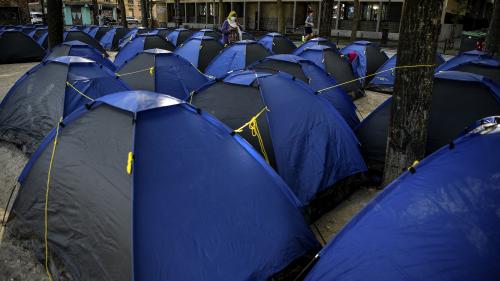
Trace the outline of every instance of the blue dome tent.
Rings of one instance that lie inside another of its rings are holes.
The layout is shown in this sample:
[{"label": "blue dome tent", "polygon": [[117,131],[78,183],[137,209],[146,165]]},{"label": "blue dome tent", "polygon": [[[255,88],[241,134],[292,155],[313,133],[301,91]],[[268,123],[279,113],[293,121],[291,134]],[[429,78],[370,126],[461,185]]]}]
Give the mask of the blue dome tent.
[{"label": "blue dome tent", "polygon": [[202,36],[206,36],[211,37],[219,41],[221,40],[221,36],[222,37],[220,32],[212,30],[213,29],[202,29],[198,31],[193,33],[189,39],[196,37]]},{"label": "blue dome tent", "polygon": [[15,83],[0,104],[0,139],[20,146],[28,154],[33,152],[38,144],[57,123],[60,117],[66,116],[80,106],[104,95],[129,89],[121,80],[116,78],[113,72],[106,68],[99,65],[95,62],[81,57],[64,56],[42,62],[30,70]]},{"label": "blue dome tent", "polygon": [[479,51],[468,51],[460,54],[441,65],[435,71],[457,71],[468,72],[484,76],[492,80],[500,86],[500,61],[490,56],[483,52]]},{"label": "blue dome tent", "polygon": [[137,31],[135,29],[131,31],[129,29],[121,27],[114,27],[110,29],[100,38],[100,43],[105,49],[110,50],[118,50],[119,46],[119,43],[121,39],[127,36],[132,36],[131,32],[132,33]]},{"label": "blue dome tent", "polygon": [[148,33],[153,34],[155,34],[161,36],[163,38],[167,38],[167,36],[171,31],[171,29],[165,28],[156,28],[150,32]]},{"label": "blue dome tent", "polygon": [[311,47],[306,48],[301,52],[298,55],[313,62],[324,70],[330,75],[339,83],[341,88],[349,94],[354,99],[360,98],[364,96],[364,91],[361,86],[360,82],[354,80],[357,78],[353,71],[352,66],[347,59],[340,54],[336,48],[332,48],[324,45],[316,45]]},{"label": "blue dome tent", "polygon": [[221,53],[215,57],[205,69],[206,74],[219,78],[225,77],[229,71],[240,70],[245,68],[256,61],[271,55],[271,53],[261,45],[254,41],[246,40],[238,41],[223,49]]},{"label": "blue dome tent", "polygon": [[118,69],[117,73],[132,89],[141,90],[147,90],[170,95],[183,100],[187,99],[193,91],[208,83],[211,79],[202,73],[186,60],[178,55],[168,51],[157,49],[151,49],[142,52],[131,58]]},{"label": "blue dome tent", "polygon": [[[464,128],[476,120],[493,115],[500,115],[500,87],[490,80],[478,75],[470,73],[453,71],[446,71],[435,74],[431,103],[430,115],[427,134],[426,153],[430,154],[451,141],[462,132]],[[392,97],[378,107],[359,124],[355,131],[361,144],[362,151],[367,162],[372,170],[381,171],[384,165],[388,131],[391,109]]]},{"label": "blue dome tent", "polygon": [[305,42],[296,49],[295,50],[293,53],[294,55],[298,55],[302,52],[307,48],[308,48],[319,45],[327,46],[335,50],[337,50],[337,48],[335,44],[331,42],[327,39],[325,38],[320,37],[316,38],[313,38]]},{"label": "blue dome tent", "polygon": [[[239,133],[257,149],[278,172],[305,206],[320,193],[331,187],[339,180],[367,170],[360,153],[357,139],[348,125],[334,107],[325,100],[314,95],[314,91],[305,83],[283,72],[275,74],[251,71],[239,71],[231,74],[222,81],[214,81],[194,93],[191,100],[192,104],[212,114],[231,128]],[[247,123],[249,128],[240,128]]]},{"label": "blue dome tent", "polygon": [[[192,280],[225,281],[267,280],[307,252],[316,251],[319,244],[305,222],[298,208],[298,201],[279,177],[246,142],[214,118],[175,98],[150,92],[130,91],[106,96],[76,111],[61,122],[46,138],[25,168],[19,179],[21,187],[12,211],[15,216],[8,226],[37,246],[44,236],[44,220],[47,219],[48,253],[60,259],[62,267],[51,266],[52,275],[57,277],[62,270],[74,280]],[[51,170],[50,201],[45,202],[47,171]],[[36,206],[48,205],[48,214]],[[50,159],[53,148],[56,152],[51,166]],[[52,146],[57,137],[57,147]]]},{"label": "blue dome tent", "polygon": [[[95,26],[88,30],[88,32],[84,28],[84,32],[88,34],[92,37],[96,39],[98,41],[100,41],[105,34],[110,30],[113,29],[107,26]],[[112,27],[115,28],[115,29],[120,27]]]},{"label": "blue dome tent", "polygon": [[90,45],[98,50],[104,55],[107,57],[108,55],[106,51],[103,47],[99,42],[99,41],[95,39],[86,33],[82,31],[78,30],[72,30],[68,31],[64,31],[64,41],[72,41],[77,40],[86,44]]},{"label": "blue dome tent", "polygon": [[[381,50],[378,46],[371,42],[367,41],[357,41],[339,50],[341,53],[346,56],[350,53],[353,52],[357,54],[356,59],[352,63],[355,74],[359,77],[364,77],[373,74],[389,59],[385,52]],[[369,77],[362,80],[366,86],[373,77]]]},{"label": "blue dome tent", "polygon": [[42,34],[47,32],[49,30],[46,28],[35,28],[35,29],[31,31],[28,35],[36,41],[38,40],[38,39]]},{"label": "blue dome tent", "polygon": [[487,118],[480,127],[458,139],[429,156],[394,181],[345,226],[323,249],[317,256],[315,264],[305,279],[307,281],[323,281],[380,280],[389,281],[412,280],[497,280],[500,276],[498,261],[500,257],[500,179],[498,175],[500,168],[498,157],[500,153],[500,127],[494,118]]},{"label": "blue dome tent", "polygon": [[174,52],[187,60],[201,71],[204,72],[209,63],[220,53],[223,48],[222,44],[216,39],[212,37],[204,36],[196,36],[190,38],[177,48]]},{"label": "blue dome tent", "polygon": [[[390,59],[385,62],[376,72],[381,72],[373,77],[368,86],[368,87],[373,88],[381,89],[385,91],[392,91],[392,87],[394,86],[395,78],[395,70],[389,70],[396,67],[397,55],[393,55]],[[445,62],[444,57],[440,54],[436,54],[436,67],[438,67]]]},{"label": "blue dome tent", "polygon": [[337,82],[318,66],[313,63],[313,62],[298,56],[282,54],[280,55],[273,55],[258,61],[247,68],[261,71],[274,73],[280,71],[286,72],[298,79],[302,80],[310,86],[313,90],[317,91],[321,90],[321,92],[317,92],[317,95],[329,101],[344,118],[350,127],[353,128],[358,125],[360,121],[356,114],[356,107],[349,96],[339,87],[326,90],[323,90],[337,84]]},{"label": "blue dome tent", "polygon": [[136,55],[144,50],[152,49],[156,48],[171,51],[173,51],[175,48],[170,42],[163,38],[157,35],[151,34],[139,34],[122,48],[120,50],[116,56],[114,62],[115,65],[119,68],[130,59]]},{"label": "blue dome tent", "polygon": [[115,70],[115,65],[107,58],[103,54],[93,47],[87,44],[83,43],[79,41],[68,41],[54,47],[43,60],[49,60],[54,59],[58,57],[65,56],[77,56],[89,59],[94,61],[104,66],[113,71]]},{"label": "blue dome tent", "polygon": [[37,39],[36,40],[37,43],[45,49],[48,49],[48,30],[41,30],[39,34]]},{"label": "blue dome tent", "polygon": [[45,55],[45,50],[34,40],[28,35],[20,31],[13,30],[9,29],[10,30],[0,31],[0,64],[13,63],[30,62],[41,61]]},{"label": "blue dome tent", "polygon": [[179,46],[190,37],[191,37],[192,33],[190,30],[183,28],[178,28],[174,30],[167,35],[167,39],[175,46]]},{"label": "blue dome tent", "polygon": [[295,44],[289,39],[285,36],[278,33],[269,33],[259,38],[258,43],[265,47],[269,51],[274,54],[289,54],[293,52],[296,48]]}]

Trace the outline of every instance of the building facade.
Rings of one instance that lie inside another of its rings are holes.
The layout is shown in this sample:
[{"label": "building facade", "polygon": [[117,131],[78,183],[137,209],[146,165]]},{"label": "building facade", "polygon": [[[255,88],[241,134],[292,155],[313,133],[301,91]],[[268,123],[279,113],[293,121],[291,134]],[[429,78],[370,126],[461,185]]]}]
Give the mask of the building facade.
[{"label": "building facade", "polygon": [[[65,25],[87,25],[98,24],[93,22],[93,9],[92,0],[63,0],[63,4],[64,20]],[[117,8],[117,0],[97,0],[98,10],[101,11],[102,15],[109,20],[117,21],[119,15],[119,11]],[[30,0],[29,7],[30,11],[37,12],[42,12],[42,7],[40,2],[36,0]],[[46,12],[46,0],[45,1],[44,7]]]},{"label": "building facade", "polygon": [[30,22],[30,14],[27,0],[0,0],[0,25],[11,24],[25,24]]}]

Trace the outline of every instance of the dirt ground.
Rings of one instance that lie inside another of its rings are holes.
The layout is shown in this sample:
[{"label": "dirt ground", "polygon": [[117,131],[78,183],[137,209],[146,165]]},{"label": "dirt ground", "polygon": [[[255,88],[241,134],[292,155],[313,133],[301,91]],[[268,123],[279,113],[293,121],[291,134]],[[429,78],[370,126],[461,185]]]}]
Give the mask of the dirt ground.
[{"label": "dirt ground", "polygon": [[[15,281],[20,280],[48,280],[43,266],[35,254],[22,247],[19,241],[5,237],[2,239],[2,233],[0,233],[0,281],[7,280]],[[328,241],[369,201],[376,195],[377,191],[368,189],[361,189],[355,193],[337,207],[319,219],[311,228],[318,238],[319,241]],[[0,217],[3,216],[5,206],[12,188],[16,182],[17,177],[22,170],[28,159],[23,153],[14,146],[9,144],[0,142]],[[0,99],[2,99],[10,88],[25,72],[37,63],[0,65]],[[377,106],[389,97],[386,95],[368,91],[367,96],[356,101],[360,115],[365,117]],[[114,57],[114,52],[110,57]]]}]

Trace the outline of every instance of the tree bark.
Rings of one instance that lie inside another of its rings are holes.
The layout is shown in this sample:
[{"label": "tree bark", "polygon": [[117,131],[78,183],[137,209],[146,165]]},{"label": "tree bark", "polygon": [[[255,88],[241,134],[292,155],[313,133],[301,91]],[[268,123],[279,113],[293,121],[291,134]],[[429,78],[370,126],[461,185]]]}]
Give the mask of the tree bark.
[{"label": "tree bark", "polygon": [[321,2],[322,8],[321,21],[319,31],[319,36],[328,38],[331,37],[331,33],[333,22],[333,13],[335,1],[333,0],[324,0]]},{"label": "tree bark", "polygon": [[153,15],[153,0],[149,0],[148,5],[148,19],[149,19],[148,23],[148,27],[150,28],[154,28]]},{"label": "tree bark", "polygon": [[149,0],[141,0],[141,20],[141,25],[146,28],[148,27],[148,8],[147,1]]},{"label": "tree bark", "polygon": [[224,1],[220,0],[218,2],[218,16],[219,22],[218,22],[220,26],[221,26],[224,21],[225,15],[223,14],[224,12],[223,6],[223,2]]},{"label": "tree bark", "polygon": [[[386,154],[383,185],[386,185],[394,180],[404,169],[409,167],[416,160],[421,160],[425,154],[428,120],[429,119],[435,66],[425,67],[397,69],[393,96]],[[407,0],[404,4],[399,38],[397,66],[424,65],[434,65],[440,26],[441,13],[443,8],[443,1],[429,0]]]},{"label": "tree bark", "polygon": [[98,18],[98,10],[99,12],[97,0],[92,0],[93,12],[93,24],[95,25],[99,25]]},{"label": "tree bark", "polygon": [[282,0],[277,0],[276,5],[277,3],[277,9],[278,27],[278,33],[283,34],[285,34],[285,22],[284,9],[283,5]]},{"label": "tree bark", "polygon": [[48,45],[49,49],[50,49],[63,42],[64,23],[63,19],[62,0],[47,0],[47,11],[48,33]]},{"label": "tree bark", "polygon": [[350,37],[351,42],[356,41],[358,28],[359,28],[359,25],[361,13],[361,9],[359,0],[354,0],[354,14],[352,22],[351,33],[351,39]]},{"label": "tree bark", "polygon": [[42,23],[45,24],[47,23],[46,18],[45,7],[44,0],[39,0],[40,6],[41,4],[42,16]]},{"label": "tree bark", "polygon": [[120,14],[120,18],[121,26],[125,27],[123,28],[128,28],[128,24],[126,18],[126,10],[124,2],[124,0],[118,0],[118,4],[121,12]]},{"label": "tree bark", "polygon": [[175,0],[174,2],[175,12],[175,16],[176,28],[179,28],[182,24],[182,18],[180,14],[180,0]]},{"label": "tree bark", "polygon": [[494,6],[486,40],[485,49],[487,53],[493,56],[498,59],[500,59],[500,0],[496,0],[494,3]]}]

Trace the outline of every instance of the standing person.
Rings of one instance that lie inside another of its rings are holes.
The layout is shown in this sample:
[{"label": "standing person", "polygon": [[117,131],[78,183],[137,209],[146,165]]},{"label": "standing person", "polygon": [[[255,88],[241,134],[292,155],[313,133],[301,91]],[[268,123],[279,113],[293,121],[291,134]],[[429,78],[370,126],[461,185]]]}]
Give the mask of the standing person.
[{"label": "standing person", "polygon": [[313,38],[313,32],[312,28],[314,27],[314,23],[313,16],[314,12],[311,10],[305,21],[305,41],[306,41]]},{"label": "standing person", "polygon": [[231,11],[228,16],[226,20],[222,23],[221,31],[223,34],[224,45],[227,45],[242,40],[242,29],[238,22],[237,21],[237,15],[235,11]]},{"label": "standing person", "polygon": [[101,10],[99,10],[98,17],[98,22],[99,26],[103,26],[104,24],[104,17]]}]

